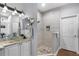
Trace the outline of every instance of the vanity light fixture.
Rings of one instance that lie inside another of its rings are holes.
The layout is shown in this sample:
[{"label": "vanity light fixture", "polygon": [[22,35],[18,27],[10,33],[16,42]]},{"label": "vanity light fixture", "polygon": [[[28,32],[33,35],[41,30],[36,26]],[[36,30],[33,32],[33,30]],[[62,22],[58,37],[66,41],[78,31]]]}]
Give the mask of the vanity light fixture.
[{"label": "vanity light fixture", "polygon": [[[14,11],[15,9],[16,8],[9,7],[11,6],[6,5],[6,3],[4,4],[0,3],[0,7],[2,7],[2,12],[6,12],[7,10]],[[21,14],[23,12],[21,11],[16,9],[16,10],[15,13],[16,13],[17,10],[17,13]]]},{"label": "vanity light fixture", "polygon": [[4,8],[3,6],[2,12],[6,13],[6,12],[8,9],[6,4],[5,2]]},{"label": "vanity light fixture", "polygon": [[15,9],[12,13],[12,15],[18,14],[17,13],[16,7]]}]

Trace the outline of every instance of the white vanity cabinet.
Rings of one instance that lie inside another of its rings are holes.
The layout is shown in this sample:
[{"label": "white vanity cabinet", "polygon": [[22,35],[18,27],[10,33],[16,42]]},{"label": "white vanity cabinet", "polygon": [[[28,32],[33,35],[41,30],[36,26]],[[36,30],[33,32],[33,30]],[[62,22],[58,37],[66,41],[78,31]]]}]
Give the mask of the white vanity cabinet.
[{"label": "white vanity cabinet", "polygon": [[21,56],[30,56],[31,54],[31,45],[29,40],[28,42],[24,42],[20,44],[21,51],[19,52],[21,52]]},{"label": "white vanity cabinet", "polygon": [[0,56],[31,56],[31,42],[29,40],[28,42],[24,42],[15,44],[9,45],[2,48],[0,48]]},{"label": "white vanity cabinet", "polygon": [[12,45],[5,47],[5,56],[20,56],[20,48],[19,44],[15,44],[13,45]]}]

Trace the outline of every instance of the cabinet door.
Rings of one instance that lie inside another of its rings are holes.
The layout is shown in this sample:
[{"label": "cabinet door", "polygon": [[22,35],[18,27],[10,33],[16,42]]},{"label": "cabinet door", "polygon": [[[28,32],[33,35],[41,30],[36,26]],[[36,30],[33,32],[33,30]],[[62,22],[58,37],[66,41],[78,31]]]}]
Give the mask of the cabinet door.
[{"label": "cabinet door", "polygon": [[5,53],[5,56],[9,56],[9,47],[5,47],[5,51],[4,49]]},{"label": "cabinet door", "polygon": [[30,47],[30,40],[29,42],[25,42],[21,44],[21,56],[30,56],[31,55],[30,52],[31,52]]},{"label": "cabinet door", "polygon": [[20,54],[20,48],[19,44],[14,44],[16,45],[12,45],[5,48],[5,55],[8,56],[19,56]]},{"label": "cabinet door", "polygon": [[0,52],[0,56],[4,56],[4,48],[2,49],[1,47]]}]

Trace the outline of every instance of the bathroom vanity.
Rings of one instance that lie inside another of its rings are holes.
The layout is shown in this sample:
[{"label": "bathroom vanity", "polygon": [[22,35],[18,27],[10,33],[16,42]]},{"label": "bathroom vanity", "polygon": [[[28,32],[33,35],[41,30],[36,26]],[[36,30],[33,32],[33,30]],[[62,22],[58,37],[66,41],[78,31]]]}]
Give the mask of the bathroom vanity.
[{"label": "bathroom vanity", "polygon": [[0,56],[30,56],[31,54],[30,46],[31,48],[30,42],[31,44],[30,39],[22,39],[20,40],[10,40],[4,41],[0,41]]},{"label": "bathroom vanity", "polygon": [[[0,56],[30,56],[31,55],[31,25],[26,26],[28,22],[28,21],[26,21],[26,20],[28,20],[28,19],[25,19],[23,20],[21,19],[21,23],[20,20],[17,15],[11,17],[10,21],[9,22],[7,22],[7,20],[4,21],[2,21],[0,25],[2,25],[2,24],[5,25],[6,28],[3,28],[4,26],[1,26],[1,28],[0,28],[0,34],[1,36],[0,36]],[[7,25],[5,23],[9,23],[10,26],[7,27]],[[22,21],[24,21],[25,20],[25,22],[22,23]],[[26,26],[25,28],[24,26]],[[3,35],[4,33],[5,35]],[[27,22],[27,23],[24,23]],[[16,19],[18,19],[16,20]],[[6,21],[6,22],[5,21]],[[5,23],[4,22],[5,22]],[[23,24],[24,24],[24,25]],[[7,28],[7,29],[6,29]]]},{"label": "bathroom vanity", "polygon": [[18,16],[22,14],[23,13],[18,13],[14,14],[8,10],[7,9],[5,14],[5,12],[1,12],[0,15],[0,56],[30,56],[32,53],[31,49],[32,50],[31,42],[32,44],[31,38],[32,40],[32,25],[34,21],[34,19],[33,18],[29,16],[30,17],[25,17],[27,16],[23,14],[22,16]]},{"label": "bathroom vanity", "polygon": [[[28,22],[26,22],[28,21],[25,21],[26,23],[23,22],[22,21],[26,20],[26,19],[23,19],[23,20],[20,18],[19,19],[18,15],[10,15],[12,16],[8,15],[10,16],[5,16],[1,14],[0,17],[0,27],[1,25],[0,30],[0,36],[1,34],[0,39],[0,56],[30,56],[31,54],[31,49],[30,51],[31,47],[31,38],[30,33],[31,35],[30,29],[32,28],[27,28],[26,30],[26,27],[23,27],[27,25]],[[5,26],[6,27],[3,26],[4,24]],[[21,19],[21,22],[20,21],[20,19]],[[6,19],[7,17],[7,21]],[[28,27],[30,27],[29,25]],[[10,25],[7,25],[8,24]],[[4,34],[6,35],[3,35]]]}]

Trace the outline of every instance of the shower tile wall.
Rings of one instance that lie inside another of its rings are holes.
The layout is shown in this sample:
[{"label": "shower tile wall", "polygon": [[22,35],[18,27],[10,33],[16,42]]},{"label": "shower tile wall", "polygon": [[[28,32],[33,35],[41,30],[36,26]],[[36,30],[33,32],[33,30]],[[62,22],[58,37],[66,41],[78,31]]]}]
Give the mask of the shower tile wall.
[{"label": "shower tile wall", "polygon": [[[58,9],[55,9],[44,14],[43,18],[44,24],[44,44],[50,48],[54,49],[52,50],[54,51],[55,50],[56,51],[59,45],[59,38],[56,38],[56,34],[54,34],[58,32],[59,33],[59,28],[60,22],[59,18],[60,20],[60,8],[56,8]],[[50,31],[46,31],[46,26],[49,25],[50,25]],[[60,34],[58,34],[58,35],[59,35]],[[58,41],[58,42],[57,43],[57,41]],[[52,47],[53,47],[54,48],[52,48]]]}]

